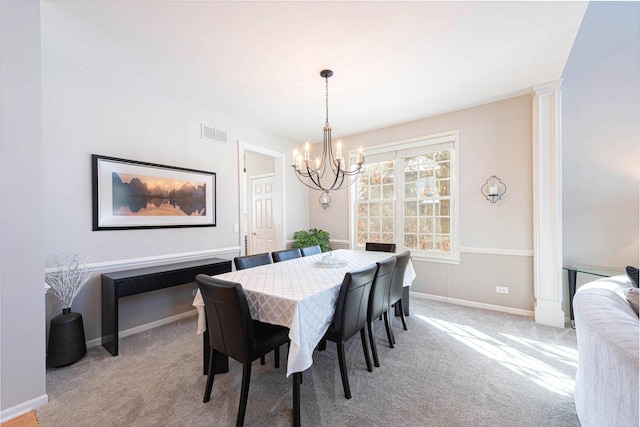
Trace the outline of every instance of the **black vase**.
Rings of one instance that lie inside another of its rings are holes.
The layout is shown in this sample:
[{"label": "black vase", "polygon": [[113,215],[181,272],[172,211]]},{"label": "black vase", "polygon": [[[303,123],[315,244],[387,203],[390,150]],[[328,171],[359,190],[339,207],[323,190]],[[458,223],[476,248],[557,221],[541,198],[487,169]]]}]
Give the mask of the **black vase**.
[{"label": "black vase", "polygon": [[56,316],[51,320],[48,344],[47,349],[47,365],[51,367],[63,367],[74,363],[81,359],[87,353],[82,316],[80,313],[70,312],[70,308],[65,308],[62,314]]}]

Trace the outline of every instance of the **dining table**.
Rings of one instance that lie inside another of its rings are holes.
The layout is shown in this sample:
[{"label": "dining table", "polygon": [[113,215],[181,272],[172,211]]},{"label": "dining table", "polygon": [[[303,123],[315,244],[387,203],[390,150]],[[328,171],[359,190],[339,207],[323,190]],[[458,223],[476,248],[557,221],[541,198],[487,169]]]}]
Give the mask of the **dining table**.
[{"label": "dining table", "polygon": [[[395,255],[388,252],[340,249],[333,251],[216,275],[215,278],[242,284],[245,293],[251,317],[256,320],[289,328],[290,345],[287,360],[287,377],[293,374],[300,373],[312,366],[314,350],[326,332],[332,321],[335,313],[335,307],[340,288],[346,273],[366,267]],[[198,310],[197,334],[203,334],[206,330],[206,318],[203,299],[198,289],[192,305]],[[403,286],[410,286],[417,275],[410,260],[403,278]],[[299,407],[296,415],[295,392],[296,381],[294,381],[294,419],[299,420]]]}]

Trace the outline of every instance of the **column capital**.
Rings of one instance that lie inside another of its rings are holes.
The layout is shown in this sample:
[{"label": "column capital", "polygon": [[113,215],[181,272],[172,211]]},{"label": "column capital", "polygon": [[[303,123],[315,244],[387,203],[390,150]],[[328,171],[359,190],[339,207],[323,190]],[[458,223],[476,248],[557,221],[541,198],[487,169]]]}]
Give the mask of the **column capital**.
[{"label": "column capital", "polygon": [[547,94],[555,91],[559,91],[563,82],[563,79],[557,79],[547,82],[543,83],[533,86],[531,92],[532,96],[541,95]]}]

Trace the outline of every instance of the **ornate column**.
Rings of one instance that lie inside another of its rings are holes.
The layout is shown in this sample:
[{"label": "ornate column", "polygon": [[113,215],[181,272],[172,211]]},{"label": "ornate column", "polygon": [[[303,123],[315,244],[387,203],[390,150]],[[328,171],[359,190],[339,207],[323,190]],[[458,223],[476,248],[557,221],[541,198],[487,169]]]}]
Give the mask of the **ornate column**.
[{"label": "ornate column", "polygon": [[558,80],[533,87],[533,116],[532,120],[533,134],[533,176],[534,264],[535,322],[556,327],[565,327],[565,317],[562,307],[563,297],[562,282],[562,186],[561,167],[562,163],[561,138],[561,96],[560,87],[563,80]]}]

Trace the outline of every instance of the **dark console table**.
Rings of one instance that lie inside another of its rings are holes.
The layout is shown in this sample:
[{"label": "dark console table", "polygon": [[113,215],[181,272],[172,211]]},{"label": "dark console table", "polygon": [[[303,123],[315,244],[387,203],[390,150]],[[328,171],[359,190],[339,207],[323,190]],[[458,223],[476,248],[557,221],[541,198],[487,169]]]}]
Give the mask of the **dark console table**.
[{"label": "dark console table", "polygon": [[567,270],[569,290],[570,314],[570,319],[571,327],[575,328],[574,314],[573,309],[573,301],[576,291],[576,280],[578,272],[601,277],[608,277],[625,274],[625,271],[621,269],[608,269],[597,267],[571,265],[562,267]]},{"label": "dark console table", "polygon": [[102,314],[102,346],[114,356],[118,356],[118,304],[119,298],[194,282],[197,274],[215,275],[231,271],[231,261],[217,258],[179,263],[101,274]]}]

